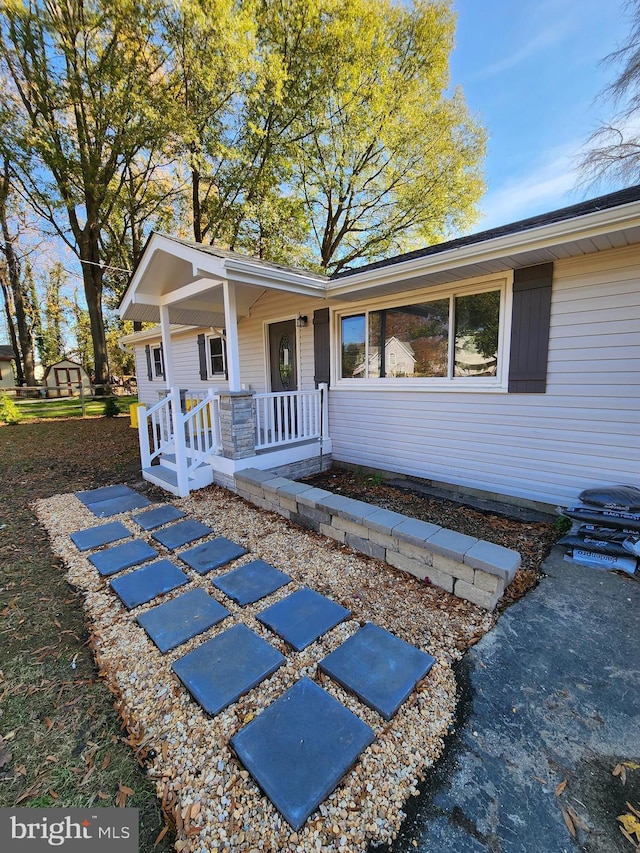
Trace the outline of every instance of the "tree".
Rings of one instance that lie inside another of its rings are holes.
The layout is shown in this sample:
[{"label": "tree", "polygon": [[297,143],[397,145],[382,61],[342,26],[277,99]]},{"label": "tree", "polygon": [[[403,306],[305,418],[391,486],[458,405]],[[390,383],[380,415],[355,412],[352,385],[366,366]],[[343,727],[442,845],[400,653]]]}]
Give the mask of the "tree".
[{"label": "tree", "polygon": [[44,297],[42,304],[41,319],[39,333],[36,337],[36,343],[42,364],[48,366],[61,360],[65,353],[63,330],[65,323],[65,307],[62,295],[62,290],[66,282],[66,274],[61,263],[57,262],[47,272],[47,276],[44,286]]},{"label": "tree", "polygon": [[612,119],[601,124],[587,140],[588,151],[581,157],[578,166],[582,184],[593,186],[611,180],[625,186],[640,183],[640,0],[628,0],[627,5],[631,22],[631,31],[625,45],[608,55],[602,62],[613,66],[622,65],[621,69],[616,78],[600,94],[600,99],[610,99],[617,110]]},{"label": "tree", "polygon": [[[2,234],[0,248],[5,260],[0,276],[4,295],[9,328],[16,357],[16,369],[18,382],[32,387],[36,385],[33,339],[31,325],[29,321],[29,299],[23,284],[20,257],[17,248],[17,235],[11,233],[9,217],[9,200],[12,189],[11,176],[11,164],[5,155],[0,176],[0,227]],[[15,316],[17,335],[13,323],[13,316]]]},{"label": "tree", "polygon": [[34,209],[80,259],[90,324],[96,383],[108,384],[109,376],[102,301],[105,258],[104,229],[124,191],[127,168],[152,140],[159,138],[164,117],[160,104],[163,87],[163,58],[152,28],[157,9],[156,0],[1,0],[0,61],[13,88],[17,112],[10,144],[19,155],[16,171],[22,191]]},{"label": "tree", "polygon": [[479,169],[485,146],[484,131],[469,117],[461,92],[445,97],[454,20],[448,3],[415,2],[411,7],[385,0],[284,0],[278,3],[260,2],[256,10],[256,62],[247,87],[232,103],[235,112],[234,123],[220,121],[226,143],[214,176],[215,190],[208,196],[208,239],[273,260],[313,264],[330,272],[440,239],[443,235],[472,221],[484,186]]},{"label": "tree", "polygon": [[417,2],[410,8],[386,0],[344,0],[327,29],[331,61],[324,75],[324,110],[305,115],[302,122],[312,131],[299,139],[298,149],[300,184],[309,207],[322,268],[333,272],[387,255],[434,242],[473,221],[484,186],[479,167],[485,152],[485,133],[469,116],[460,90],[448,98],[444,94],[449,83],[448,60],[453,41],[454,17],[448,4]]}]

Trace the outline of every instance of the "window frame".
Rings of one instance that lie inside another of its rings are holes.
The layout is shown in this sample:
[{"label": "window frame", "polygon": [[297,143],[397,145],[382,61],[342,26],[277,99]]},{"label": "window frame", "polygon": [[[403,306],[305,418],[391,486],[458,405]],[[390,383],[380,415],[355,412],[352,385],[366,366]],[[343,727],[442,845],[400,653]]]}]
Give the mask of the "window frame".
[{"label": "window frame", "polygon": [[[447,285],[400,293],[371,302],[371,300],[354,302],[334,311],[334,338],[332,383],[335,388],[377,390],[461,391],[465,392],[482,391],[507,392],[509,369],[509,344],[511,333],[511,321],[513,290],[513,270],[499,276],[491,275]],[[440,300],[449,298],[449,319],[447,377],[342,377],[342,320],[349,317],[365,316],[365,364],[369,365],[369,314],[384,309],[400,308],[416,304]],[[498,362],[496,376],[454,376],[455,348],[455,298],[498,290],[499,296],[498,344],[497,353]]]},{"label": "window frame", "polygon": [[[207,371],[207,375],[209,379],[215,379],[226,378],[227,374],[227,364],[226,341],[224,334],[207,334],[205,337],[205,351]],[[214,339],[221,341],[221,355],[216,357],[222,357],[222,371],[214,371],[213,366],[213,355],[211,351],[211,343]]]},{"label": "window frame", "polygon": [[[153,373],[153,379],[164,379],[165,375],[164,354],[162,344],[150,346],[152,371]],[[159,353],[159,358],[155,358],[157,353]]]}]

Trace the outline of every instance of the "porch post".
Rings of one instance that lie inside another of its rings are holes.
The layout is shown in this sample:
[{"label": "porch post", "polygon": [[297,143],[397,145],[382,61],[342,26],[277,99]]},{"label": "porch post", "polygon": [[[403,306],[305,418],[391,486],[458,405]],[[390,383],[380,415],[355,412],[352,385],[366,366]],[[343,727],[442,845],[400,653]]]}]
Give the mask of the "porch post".
[{"label": "porch post", "polygon": [[239,361],[239,350],[237,326],[237,314],[235,285],[225,279],[223,283],[223,290],[225,321],[226,351],[229,392],[241,391]]},{"label": "porch post", "polygon": [[169,314],[169,309],[167,305],[160,305],[160,317],[161,333],[164,368],[164,377],[167,388],[171,389],[174,384],[174,375],[171,340]]}]

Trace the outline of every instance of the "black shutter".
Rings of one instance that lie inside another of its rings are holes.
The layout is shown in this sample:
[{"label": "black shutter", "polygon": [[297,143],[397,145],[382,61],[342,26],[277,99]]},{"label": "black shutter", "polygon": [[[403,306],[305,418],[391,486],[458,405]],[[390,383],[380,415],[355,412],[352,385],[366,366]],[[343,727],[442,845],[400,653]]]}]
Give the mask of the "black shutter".
[{"label": "black shutter", "polygon": [[330,334],[329,307],[321,309],[315,310],[313,315],[314,335],[314,380],[317,386],[321,383],[330,383]]},{"label": "black shutter", "polygon": [[147,372],[148,380],[151,381],[153,380],[152,364],[151,357],[151,352],[150,345],[145,345],[145,352],[147,368]]},{"label": "black shutter", "polygon": [[164,380],[166,374],[164,360],[164,355],[163,346],[161,342],[160,346],[161,360],[161,375]]},{"label": "black shutter", "polygon": [[207,380],[208,376],[207,368],[206,347],[205,334],[199,334],[197,337],[199,363],[200,379],[203,380]]},{"label": "black shutter", "polygon": [[553,269],[553,263],[548,263],[514,270],[513,301],[510,360],[508,389],[509,393],[544,393],[546,389]]}]

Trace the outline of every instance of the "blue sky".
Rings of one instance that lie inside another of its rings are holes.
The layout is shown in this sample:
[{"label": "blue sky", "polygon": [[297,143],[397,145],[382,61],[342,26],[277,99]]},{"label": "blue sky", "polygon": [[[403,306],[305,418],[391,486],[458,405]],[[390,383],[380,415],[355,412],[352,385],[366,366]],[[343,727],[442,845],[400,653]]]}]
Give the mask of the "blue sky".
[{"label": "blue sky", "polygon": [[616,67],[601,65],[601,60],[624,43],[631,29],[623,0],[453,0],[457,18],[456,47],[451,57],[451,84],[462,86],[471,113],[481,120],[489,134],[485,173],[488,189],[480,207],[485,216],[472,230],[479,231],[566,206],[620,187],[614,185],[594,190],[576,190],[575,160],[585,142],[600,121],[613,116],[612,103],[595,100],[603,87],[615,78]]}]

